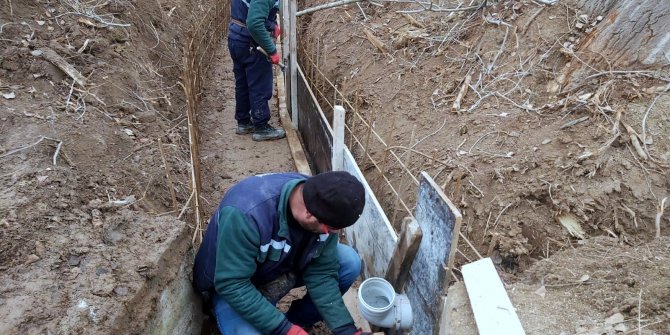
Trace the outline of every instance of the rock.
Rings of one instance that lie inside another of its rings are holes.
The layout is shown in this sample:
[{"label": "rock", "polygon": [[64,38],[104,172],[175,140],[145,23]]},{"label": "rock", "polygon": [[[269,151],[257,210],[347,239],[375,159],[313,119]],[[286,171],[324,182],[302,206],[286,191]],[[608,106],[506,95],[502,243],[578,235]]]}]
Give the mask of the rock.
[{"label": "rock", "polygon": [[40,257],[34,254],[31,254],[27,256],[25,265],[31,264],[39,260],[40,258]]},{"label": "rock", "polygon": [[128,294],[129,293],[129,289],[127,287],[123,286],[118,286],[114,289],[114,293],[115,293],[120,296],[124,296]]},{"label": "rock", "polygon": [[80,256],[76,255],[71,255],[68,260],[68,265],[74,267],[78,266],[81,262],[81,260]]}]

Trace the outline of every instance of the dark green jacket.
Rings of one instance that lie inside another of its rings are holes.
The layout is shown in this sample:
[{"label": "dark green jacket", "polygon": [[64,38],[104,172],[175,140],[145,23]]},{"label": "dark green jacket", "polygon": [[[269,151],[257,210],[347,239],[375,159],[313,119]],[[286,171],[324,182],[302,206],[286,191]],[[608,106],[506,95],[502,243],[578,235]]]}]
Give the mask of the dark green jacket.
[{"label": "dark green jacket", "polygon": [[247,321],[264,334],[270,334],[285,321],[285,316],[263,297],[257,288],[292,270],[301,274],[311,298],[331,330],[354,322],[343,302],[338,283],[339,264],[337,257],[337,234],[314,234],[305,247],[300,248],[292,243],[290,229],[303,229],[289,225],[288,220],[289,213],[288,201],[290,193],[297,185],[305,180],[306,176],[294,173],[260,175],[248,178],[235,185],[226,193],[209,225],[195,262],[194,271],[194,286],[201,291],[214,290],[220,295]]},{"label": "dark green jacket", "polygon": [[[270,55],[276,53],[276,46],[270,34],[274,29],[277,24],[277,15],[279,8],[279,0],[232,0],[231,7],[231,15],[233,20],[229,27],[229,33],[231,38],[244,42],[253,42],[252,44],[257,45],[264,49]],[[237,24],[241,22],[244,26]]]}]

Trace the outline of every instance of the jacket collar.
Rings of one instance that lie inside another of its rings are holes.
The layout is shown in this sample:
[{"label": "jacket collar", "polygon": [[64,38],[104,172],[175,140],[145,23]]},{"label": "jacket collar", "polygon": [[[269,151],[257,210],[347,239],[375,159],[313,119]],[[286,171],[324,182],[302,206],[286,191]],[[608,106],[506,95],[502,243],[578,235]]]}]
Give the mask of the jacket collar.
[{"label": "jacket collar", "polygon": [[290,195],[293,190],[298,184],[302,183],[307,179],[297,179],[286,182],[282,188],[280,199],[278,205],[279,223],[279,227],[278,236],[288,239],[290,235],[289,230],[287,215],[293,215],[288,212],[289,210],[289,204],[288,204]]}]

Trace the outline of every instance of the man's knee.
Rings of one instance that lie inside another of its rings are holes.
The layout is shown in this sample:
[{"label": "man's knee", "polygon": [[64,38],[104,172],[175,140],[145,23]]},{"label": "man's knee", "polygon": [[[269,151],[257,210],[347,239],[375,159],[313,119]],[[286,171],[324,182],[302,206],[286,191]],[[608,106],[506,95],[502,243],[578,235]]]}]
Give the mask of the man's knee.
[{"label": "man's knee", "polygon": [[340,280],[346,282],[350,286],[356,279],[360,275],[361,269],[361,261],[360,257],[356,251],[351,247],[347,245],[342,244],[338,244],[337,248],[338,252],[338,259],[340,266]]}]

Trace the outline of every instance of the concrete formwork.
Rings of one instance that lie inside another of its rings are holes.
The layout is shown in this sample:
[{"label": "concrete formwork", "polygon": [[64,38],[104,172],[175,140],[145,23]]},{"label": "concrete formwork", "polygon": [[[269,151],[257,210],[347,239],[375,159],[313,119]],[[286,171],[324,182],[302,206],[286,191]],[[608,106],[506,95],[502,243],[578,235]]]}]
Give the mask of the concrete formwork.
[{"label": "concrete formwork", "polygon": [[[415,323],[411,334],[435,334],[439,332],[443,301],[446,294],[448,282],[448,273],[460,230],[461,214],[427,173],[421,172],[417,204],[413,214],[424,234],[414,261],[409,269],[409,277],[404,289],[412,304]],[[333,169],[348,171],[359,179],[365,186],[367,192],[365,209],[358,222],[345,230],[346,239],[360,254],[364,262],[363,277],[385,277],[398,242],[398,237],[377,199],[348,148],[342,148],[342,166],[332,166],[333,144],[333,129],[319,105],[302,71],[298,67],[297,97],[298,103],[298,132],[301,136],[306,153],[312,167],[317,173]]]}]

